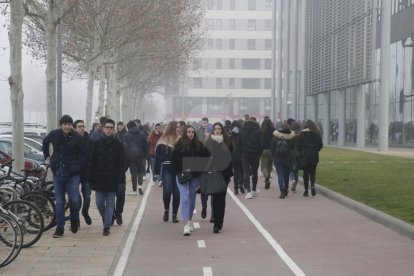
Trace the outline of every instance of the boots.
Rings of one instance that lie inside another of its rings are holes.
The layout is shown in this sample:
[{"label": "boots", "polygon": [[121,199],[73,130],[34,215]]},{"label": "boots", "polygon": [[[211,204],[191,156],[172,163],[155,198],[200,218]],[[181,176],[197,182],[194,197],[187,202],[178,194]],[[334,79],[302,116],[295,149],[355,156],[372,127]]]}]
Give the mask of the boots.
[{"label": "boots", "polygon": [[265,189],[269,189],[270,187],[270,182],[269,178],[266,178],[265,181]]},{"label": "boots", "polygon": [[163,217],[163,221],[166,222],[169,220],[169,210],[165,210],[164,213]]},{"label": "boots", "polygon": [[172,217],[172,222],[174,223],[178,223],[179,221],[177,218],[177,214],[173,214]]},{"label": "boots", "polygon": [[237,195],[239,194],[238,189],[236,186],[234,189],[234,194]]}]

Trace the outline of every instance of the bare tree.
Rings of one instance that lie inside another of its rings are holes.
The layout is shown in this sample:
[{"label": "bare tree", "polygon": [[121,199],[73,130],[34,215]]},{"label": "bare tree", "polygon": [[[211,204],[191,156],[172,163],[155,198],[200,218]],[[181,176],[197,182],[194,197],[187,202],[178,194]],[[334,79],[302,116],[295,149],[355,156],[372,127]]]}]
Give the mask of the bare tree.
[{"label": "bare tree", "polygon": [[10,93],[12,112],[12,118],[13,124],[12,128],[13,138],[12,145],[13,143],[12,155],[15,160],[14,168],[18,171],[24,168],[24,127],[23,129],[24,122],[23,101],[24,97],[22,85],[23,81],[22,74],[22,29],[24,13],[22,0],[14,0],[10,2],[10,23],[9,34],[10,56],[10,70],[11,74],[9,78]]}]

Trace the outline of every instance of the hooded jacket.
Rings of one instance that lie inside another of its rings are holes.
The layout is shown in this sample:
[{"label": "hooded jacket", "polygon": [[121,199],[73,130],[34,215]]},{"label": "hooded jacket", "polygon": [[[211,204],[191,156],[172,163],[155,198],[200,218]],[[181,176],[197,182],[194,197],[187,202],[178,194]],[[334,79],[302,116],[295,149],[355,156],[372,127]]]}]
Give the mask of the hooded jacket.
[{"label": "hooded jacket", "polygon": [[[280,130],[276,130],[273,132],[273,136],[270,148],[274,159],[276,161],[292,161],[292,156],[291,151],[292,153],[295,144],[295,140],[294,139],[296,135],[294,132],[288,129],[282,129]],[[282,139],[285,140],[289,147],[289,151],[287,155],[282,156],[276,153],[276,150],[278,142],[282,140]]]},{"label": "hooded jacket", "polygon": [[322,149],[323,145],[322,138],[316,133],[312,132],[308,129],[306,128],[301,131],[298,141],[298,147],[301,154],[303,164],[305,165],[309,163],[312,164],[317,164],[319,161],[319,151]]},{"label": "hooded jacket", "polygon": [[262,149],[260,145],[260,127],[258,123],[254,121],[249,121],[249,120],[244,122],[241,130],[239,136],[241,148],[241,154],[243,155],[254,156],[260,156],[262,152]]},{"label": "hooded jacket", "polygon": [[124,138],[124,141],[128,149],[128,154],[130,159],[145,159],[148,155],[148,146],[147,137],[144,132],[137,128],[138,127],[132,127],[134,128],[130,128]]}]

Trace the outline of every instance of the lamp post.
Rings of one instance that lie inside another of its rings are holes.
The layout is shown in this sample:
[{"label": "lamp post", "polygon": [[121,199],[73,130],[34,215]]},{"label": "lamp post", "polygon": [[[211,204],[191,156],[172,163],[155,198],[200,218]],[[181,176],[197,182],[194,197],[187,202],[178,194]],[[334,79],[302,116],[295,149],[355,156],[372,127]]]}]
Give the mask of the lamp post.
[{"label": "lamp post", "polygon": [[[405,48],[414,48],[414,36],[411,37],[411,42],[408,44],[406,44],[408,38],[407,38],[402,41],[403,51],[404,68],[403,77],[403,88],[400,93],[400,111],[402,115],[402,140],[403,146],[405,143],[405,134],[404,115],[404,108],[405,98],[410,98],[414,96],[414,94],[413,87],[410,87],[410,94],[406,95],[404,92],[405,88],[405,77],[406,73],[405,58]],[[411,121],[413,117],[412,115],[413,111],[411,106]],[[412,59],[414,58],[412,55]]]},{"label": "lamp post", "polygon": [[232,93],[228,93],[230,94],[226,94],[226,98],[228,103],[228,117],[230,120],[232,116],[230,115],[232,115],[231,110],[232,97]]}]

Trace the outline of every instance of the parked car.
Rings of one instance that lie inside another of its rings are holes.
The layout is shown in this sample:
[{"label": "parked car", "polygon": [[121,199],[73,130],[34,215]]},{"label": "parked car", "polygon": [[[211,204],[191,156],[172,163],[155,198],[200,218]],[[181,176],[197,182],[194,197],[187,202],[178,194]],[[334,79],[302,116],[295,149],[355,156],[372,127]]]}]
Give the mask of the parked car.
[{"label": "parked car", "polygon": [[[40,153],[35,149],[25,144],[24,147],[24,157],[27,158],[32,159],[41,163],[45,162],[44,161],[43,153]],[[9,155],[12,155],[12,140],[0,139],[0,150],[4,152]]]},{"label": "parked car", "polygon": [[[42,142],[37,141],[37,140],[30,137],[24,137],[24,143],[29,146],[35,149],[39,152],[42,153],[43,149],[42,146]],[[3,140],[11,140],[13,139],[11,134],[0,134],[0,139]]]},{"label": "parked car", "polygon": [[[34,169],[36,169],[40,167],[40,165],[37,161],[25,158],[24,168],[29,170]],[[12,156],[5,153],[6,152],[0,151],[0,165],[6,164],[8,162],[12,159]],[[42,177],[44,172],[34,172],[29,175],[34,176],[41,178]]]}]

